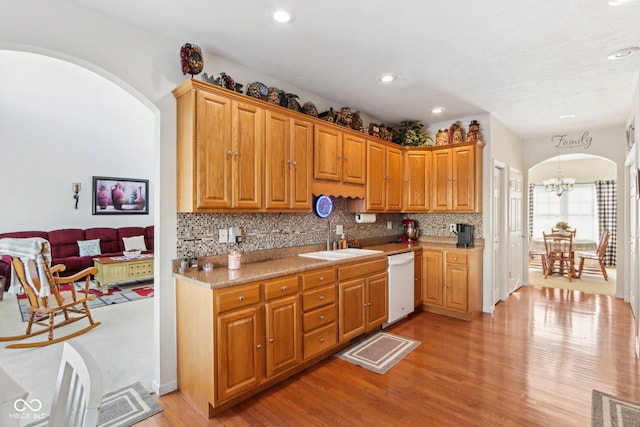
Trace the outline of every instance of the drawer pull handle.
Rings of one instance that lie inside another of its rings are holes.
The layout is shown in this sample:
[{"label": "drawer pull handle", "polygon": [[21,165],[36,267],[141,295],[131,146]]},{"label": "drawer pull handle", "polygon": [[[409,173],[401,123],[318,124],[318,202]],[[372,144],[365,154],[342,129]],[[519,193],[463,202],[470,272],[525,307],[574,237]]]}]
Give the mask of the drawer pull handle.
[{"label": "drawer pull handle", "polygon": [[261,349],[262,347],[261,343],[260,345],[259,343],[256,347],[257,349]]},{"label": "drawer pull handle", "polygon": [[239,296],[238,299],[240,301],[244,301],[245,297],[243,296]]},{"label": "drawer pull handle", "polygon": [[324,320],[325,316],[326,315],[322,315],[318,318],[320,318],[320,320]]},{"label": "drawer pull handle", "polygon": [[289,288],[286,286],[282,286],[281,290],[284,291],[285,291]]},{"label": "drawer pull handle", "polygon": [[325,300],[325,296],[322,295],[318,298],[322,301]]},{"label": "drawer pull handle", "polygon": [[454,257],[454,261],[457,261],[458,259],[458,257]]},{"label": "drawer pull handle", "polygon": [[325,277],[324,276],[320,276],[319,279],[319,281],[324,281],[325,279]]},{"label": "drawer pull handle", "polygon": [[320,342],[323,343],[325,342],[325,338],[320,338]]},{"label": "drawer pull handle", "polygon": [[274,343],[275,339],[271,338],[270,340],[269,338],[269,343]]}]

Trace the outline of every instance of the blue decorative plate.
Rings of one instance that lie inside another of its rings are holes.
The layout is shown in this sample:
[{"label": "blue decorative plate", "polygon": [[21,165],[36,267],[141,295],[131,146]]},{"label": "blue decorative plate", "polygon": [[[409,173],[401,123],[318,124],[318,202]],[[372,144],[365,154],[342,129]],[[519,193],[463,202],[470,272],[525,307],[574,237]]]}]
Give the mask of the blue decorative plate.
[{"label": "blue decorative plate", "polygon": [[316,215],[321,218],[326,218],[332,213],[333,205],[331,198],[327,196],[323,195],[315,199],[314,207]]}]

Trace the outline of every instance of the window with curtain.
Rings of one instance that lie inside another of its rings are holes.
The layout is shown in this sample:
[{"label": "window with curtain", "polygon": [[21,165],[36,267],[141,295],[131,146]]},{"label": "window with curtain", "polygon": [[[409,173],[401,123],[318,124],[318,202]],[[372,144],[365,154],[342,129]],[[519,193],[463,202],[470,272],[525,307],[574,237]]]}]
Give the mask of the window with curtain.
[{"label": "window with curtain", "polygon": [[564,192],[560,197],[553,192],[547,192],[542,184],[533,186],[533,222],[531,230],[534,237],[542,237],[542,232],[549,233],[558,221],[565,221],[573,228],[577,229],[577,233],[580,238],[598,241],[599,235],[597,201],[595,183],[587,183],[583,184],[575,184],[573,191]]}]

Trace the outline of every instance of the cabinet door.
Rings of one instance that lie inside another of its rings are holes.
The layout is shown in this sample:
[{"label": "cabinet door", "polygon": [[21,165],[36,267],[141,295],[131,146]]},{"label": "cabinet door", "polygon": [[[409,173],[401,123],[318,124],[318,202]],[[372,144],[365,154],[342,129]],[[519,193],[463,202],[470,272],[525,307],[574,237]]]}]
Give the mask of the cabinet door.
[{"label": "cabinet door", "polygon": [[463,147],[457,147],[452,149],[452,171],[453,175],[452,204],[452,210],[457,211],[472,211],[476,208],[474,204],[475,198],[475,155],[474,146],[467,146]]},{"label": "cabinet door", "polygon": [[388,277],[386,272],[366,277],[366,308],[365,312],[366,318],[366,328],[368,329],[374,326],[380,325],[387,321],[388,317]]},{"label": "cabinet door", "polygon": [[443,288],[444,284],[443,279],[443,255],[441,251],[437,251],[423,250],[423,272],[424,276],[423,289],[423,299],[424,303],[439,306],[443,306]]},{"label": "cabinet door", "polygon": [[416,151],[405,151],[404,160],[404,177],[403,200],[403,212],[426,212],[429,208],[429,176],[431,169],[431,152],[426,150]]},{"label": "cabinet door", "polygon": [[271,377],[285,371],[299,363],[301,359],[301,337],[300,312],[300,304],[298,295],[291,296],[265,303],[266,315],[266,374],[267,378]]},{"label": "cabinet door", "polygon": [[[196,104],[196,168],[194,172],[197,180],[194,191],[196,192],[196,208],[206,209],[211,208],[230,208],[232,204],[232,153],[231,124],[232,109],[231,100],[202,91],[197,91]],[[180,189],[180,191],[191,191],[191,189]]]},{"label": "cabinet door", "polygon": [[344,183],[361,184],[361,185],[365,184],[365,179],[366,169],[365,165],[366,153],[366,139],[347,134],[343,134],[343,174],[342,179]]},{"label": "cabinet door", "polygon": [[260,209],[262,205],[262,173],[263,151],[264,119],[264,110],[251,104],[233,101],[232,135],[233,159],[234,164],[233,171],[233,207],[244,209]]},{"label": "cabinet door", "polygon": [[291,129],[289,116],[267,110],[265,118],[265,209],[274,209],[287,210],[290,205],[290,187],[291,183],[290,168],[291,163],[290,154],[290,133]]},{"label": "cabinet door", "polygon": [[432,196],[431,211],[451,211],[451,206],[452,170],[451,149],[440,149],[432,152],[432,170],[431,174],[432,182]]},{"label": "cabinet door", "polygon": [[422,250],[417,250],[419,251],[415,251],[414,270],[414,307],[417,307],[421,305],[423,301],[422,291],[423,283],[423,254]]},{"label": "cabinet door", "polygon": [[262,349],[263,343],[261,325],[259,321],[261,310],[258,306],[248,308],[219,315],[216,322],[216,340],[217,354],[216,367],[217,389],[217,403],[221,403],[259,384],[262,379],[263,365],[261,361],[264,357]]},{"label": "cabinet door", "polygon": [[341,182],[342,178],[342,132],[319,125],[315,125],[314,130],[314,146],[313,150],[314,156],[314,179]]},{"label": "cabinet door", "polygon": [[385,209],[388,211],[395,211],[400,212],[402,209],[402,196],[403,190],[402,186],[403,166],[402,151],[398,148],[386,147],[386,186],[385,190],[386,194],[386,204]]},{"label": "cabinet door", "polygon": [[447,263],[445,277],[445,306],[448,308],[464,311],[466,311],[468,306],[468,298],[467,273],[468,269],[466,265]]},{"label": "cabinet door", "polygon": [[367,141],[367,170],[366,201],[366,210],[383,211],[385,208],[385,183],[386,179],[385,160],[385,146],[377,142]]},{"label": "cabinet door", "polygon": [[361,278],[343,282],[339,284],[339,341],[343,342],[364,332],[366,328],[364,311],[365,297],[365,278]]},{"label": "cabinet door", "polygon": [[311,123],[298,120],[293,120],[291,133],[292,139],[290,147],[291,169],[291,208],[303,210],[311,210],[312,204],[312,199],[310,187],[313,166],[312,161],[313,127]]}]

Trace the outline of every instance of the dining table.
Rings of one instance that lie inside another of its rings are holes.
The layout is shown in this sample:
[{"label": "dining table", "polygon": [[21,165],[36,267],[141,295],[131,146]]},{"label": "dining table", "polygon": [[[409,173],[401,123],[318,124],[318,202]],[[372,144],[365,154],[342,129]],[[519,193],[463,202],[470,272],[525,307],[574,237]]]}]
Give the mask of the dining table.
[{"label": "dining table", "polygon": [[[575,252],[595,252],[597,247],[597,243],[595,240],[582,238],[574,238],[572,244],[572,249],[574,254],[573,259],[575,264]],[[530,240],[529,245],[529,251],[534,252],[544,252],[547,250],[545,248],[544,237],[535,237]],[[561,275],[564,274],[564,264],[560,262],[560,268],[558,271]],[[553,271],[553,265],[552,267],[552,273]]]}]

